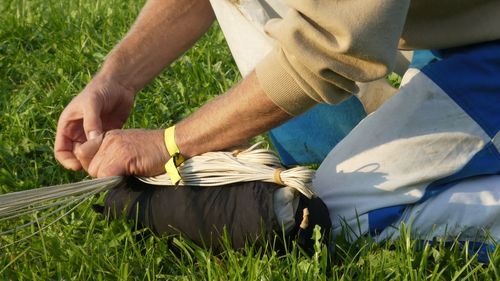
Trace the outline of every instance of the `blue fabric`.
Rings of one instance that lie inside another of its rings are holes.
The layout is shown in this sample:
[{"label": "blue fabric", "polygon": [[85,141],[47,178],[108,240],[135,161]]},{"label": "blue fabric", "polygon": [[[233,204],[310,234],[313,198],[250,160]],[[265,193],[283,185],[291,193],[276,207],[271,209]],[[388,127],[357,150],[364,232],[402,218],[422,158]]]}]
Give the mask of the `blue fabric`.
[{"label": "blue fabric", "polygon": [[471,46],[450,49],[438,51],[443,59],[430,64],[421,70],[442,89],[472,118],[479,124],[488,135],[492,138],[497,134],[500,128],[500,40]]},{"label": "blue fabric", "polygon": [[370,235],[374,236],[377,235],[388,226],[393,223],[400,219],[407,205],[397,205],[399,206],[394,206],[383,208],[377,209],[369,212],[368,215],[369,229]]},{"label": "blue fabric", "polygon": [[464,246],[467,242],[468,246],[468,252],[473,255],[477,255],[478,261],[482,263],[489,263],[490,261],[489,256],[495,252],[496,248],[497,247],[493,244],[479,242],[461,241],[461,245]]},{"label": "blue fabric", "polygon": [[272,143],[278,152],[282,162],[284,165],[311,164],[321,163],[334,146],[348,134],[366,115],[361,102],[354,96],[337,105],[319,104],[307,112],[274,129],[269,133]]}]

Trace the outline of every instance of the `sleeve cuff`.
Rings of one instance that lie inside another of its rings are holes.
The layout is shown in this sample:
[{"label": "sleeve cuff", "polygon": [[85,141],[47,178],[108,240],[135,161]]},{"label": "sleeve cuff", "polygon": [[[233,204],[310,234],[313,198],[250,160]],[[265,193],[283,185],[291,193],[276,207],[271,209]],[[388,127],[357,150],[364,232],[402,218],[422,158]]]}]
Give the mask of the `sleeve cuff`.
[{"label": "sleeve cuff", "polygon": [[256,72],[257,78],[261,87],[273,103],[292,116],[296,116],[306,111],[318,103],[309,96],[304,91],[284,68],[279,60],[279,55],[274,49],[261,61],[256,65]]}]

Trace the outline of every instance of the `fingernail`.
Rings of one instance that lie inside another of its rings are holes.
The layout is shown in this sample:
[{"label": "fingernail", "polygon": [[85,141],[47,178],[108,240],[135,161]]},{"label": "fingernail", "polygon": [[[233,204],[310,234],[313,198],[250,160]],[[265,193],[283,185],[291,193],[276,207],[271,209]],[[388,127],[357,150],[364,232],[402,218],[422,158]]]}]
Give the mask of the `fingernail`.
[{"label": "fingernail", "polygon": [[90,131],[89,134],[89,140],[91,140],[97,138],[100,134],[96,131]]}]

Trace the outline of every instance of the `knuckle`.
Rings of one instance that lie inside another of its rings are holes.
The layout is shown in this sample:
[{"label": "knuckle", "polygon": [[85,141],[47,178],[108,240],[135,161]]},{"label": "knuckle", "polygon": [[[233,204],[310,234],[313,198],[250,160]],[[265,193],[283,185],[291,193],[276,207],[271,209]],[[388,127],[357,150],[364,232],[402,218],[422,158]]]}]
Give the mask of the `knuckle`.
[{"label": "knuckle", "polygon": [[134,157],[128,156],[125,161],[125,168],[127,172],[127,174],[132,175],[137,175],[138,173],[138,161],[136,157]]},{"label": "knuckle", "polygon": [[117,130],[111,130],[106,132],[103,139],[103,145],[106,146],[119,146],[117,147],[123,146],[125,145],[125,141],[122,134],[121,130],[115,129]]},{"label": "knuckle", "polygon": [[119,130],[110,130],[105,133],[103,141],[116,141],[119,137],[120,135]]}]

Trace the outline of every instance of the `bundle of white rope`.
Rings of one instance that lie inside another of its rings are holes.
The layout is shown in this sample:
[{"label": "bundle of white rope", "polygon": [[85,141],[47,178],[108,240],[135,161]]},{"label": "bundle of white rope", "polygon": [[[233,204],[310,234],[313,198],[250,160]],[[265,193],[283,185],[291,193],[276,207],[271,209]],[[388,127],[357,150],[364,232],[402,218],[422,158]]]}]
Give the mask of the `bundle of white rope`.
[{"label": "bundle of white rope", "polygon": [[[301,193],[310,199],[314,194],[311,187],[314,174],[313,170],[306,167],[300,166],[289,169],[285,169],[281,164],[278,157],[270,150],[262,148],[264,143],[260,142],[253,145],[244,151],[222,152],[209,152],[192,158],[185,161],[178,169],[182,179],[179,185],[196,186],[218,186],[240,182],[259,181],[275,183],[280,185],[287,186]],[[172,185],[170,178],[166,173],[155,177],[139,177],[140,180],[146,183],[154,185]]]},{"label": "bundle of white rope", "polygon": [[[209,187],[225,185],[240,182],[259,181],[276,183],[293,189],[310,198],[314,195],[311,186],[314,171],[305,167],[295,167],[287,170],[282,166],[277,156],[272,151],[262,148],[263,144],[260,142],[243,151],[231,152],[211,152],[200,155],[187,160],[178,168],[182,179],[179,185]],[[124,177],[112,177],[99,179],[22,191],[0,195],[0,222],[19,218],[25,215],[32,215],[36,217],[21,225],[16,225],[14,229],[0,229],[0,235],[4,235],[45,220],[55,215],[59,215],[52,222],[44,227],[54,223],[97,194],[108,190],[116,186],[122,181]],[[154,185],[172,186],[169,176],[165,174],[154,177],[138,177],[141,181]],[[48,213],[39,216],[37,212],[50,209]],[[66,211],[70,206],[74,206],[70,210]]]},{"label": "bundle of white rope", "polygon": [[[122,177],[111,177],[109,178],[99,179],[68,184],[52,186],[29,190],[22,191],[0,195],[0,221],[15,217],[56,206],[64,205],[67,203],[79,198],[83,195],[85,198],[98,193],[109,189],[117,185],[122,179]],[[58,201],[57,203],[47,204],[47,202],[57,200],[62,198],[67,198],[66,200]]]},{"label": "bundle of white rope", "polygon": [[[58,221],[73,211],[79,206],[90,199],[95,195],[99,193],[110,189],[121,183],[124,177],[110,177],[108,178],[91,180],[74,183],[52,186],[16,192],[0,195],[0,223],[7,221],[19,220],[24,216],[29,215],[28,221],[22,224],[6,224],[7,228],[0,227],[0,237],[4,235],[11,234],[24,228],[37,224],[39,228],[31,234],[4,245],[0,239],[0,250],[11,245],[30,238]],[[55,217],[51,222],[41,226],[40,223],[45,220]],[[39,211],[50,210],[44,213],[39,214]]]}]

